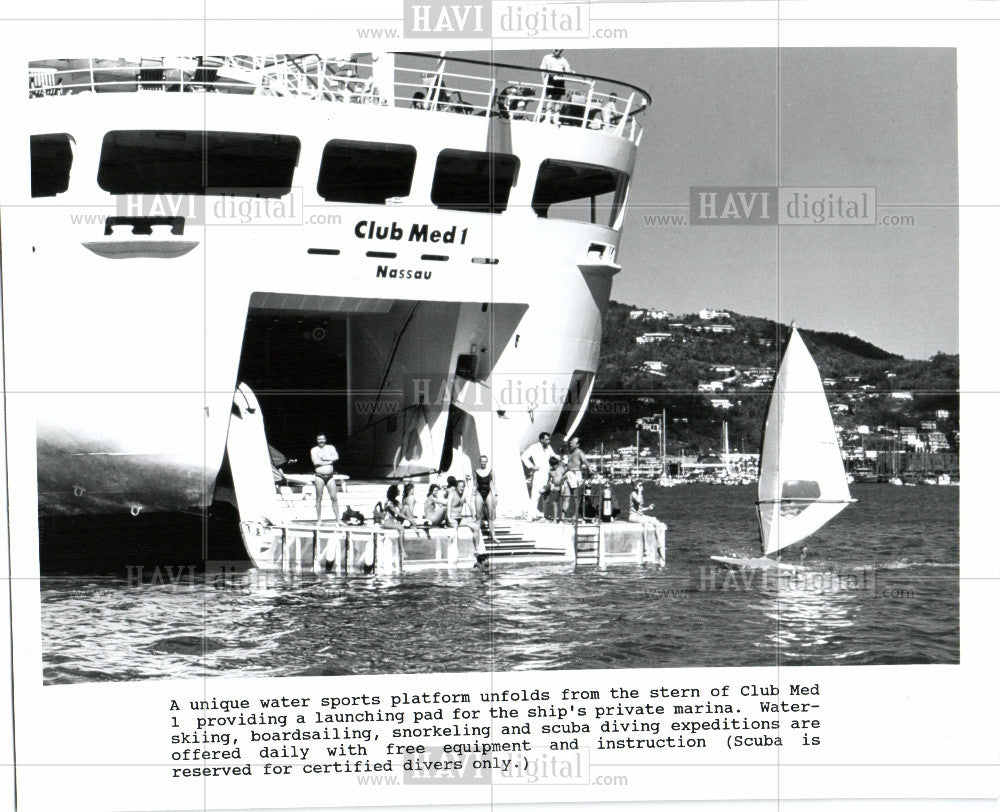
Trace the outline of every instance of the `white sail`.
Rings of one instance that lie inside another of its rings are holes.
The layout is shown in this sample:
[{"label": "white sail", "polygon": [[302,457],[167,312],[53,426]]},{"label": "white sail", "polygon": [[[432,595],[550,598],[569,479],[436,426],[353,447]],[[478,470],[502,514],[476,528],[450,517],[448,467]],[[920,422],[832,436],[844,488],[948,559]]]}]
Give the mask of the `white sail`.
[{"label": "white sail", "polygon": [[794,325],[776,377],[765,425],[758,489],[758,514],[764,555],[776,552],[809,536],[840,512],[852,501],[828,403],[823,388],[820,373]]}]

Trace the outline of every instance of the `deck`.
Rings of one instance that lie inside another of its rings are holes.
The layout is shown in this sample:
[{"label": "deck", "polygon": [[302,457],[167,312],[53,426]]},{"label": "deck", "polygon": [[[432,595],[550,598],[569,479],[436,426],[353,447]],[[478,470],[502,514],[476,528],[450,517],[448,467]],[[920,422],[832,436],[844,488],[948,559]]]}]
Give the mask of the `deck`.
[{"label": "deck", "polygon": [[410,528],[400,531],[371,524],[372,509],[390,483],[386,481],[352,482],[342,478],[343,491],[338,498],[341,513],[347,506],[366,515],[366,524],[348,525],[334,522],[329,496],[324,496],[322,521],[315,519],[315,490],[308,484],[278,486],[279,509],[266,518],[241,521],[241,530],[248,553],[258,569],[349,574],[397,575],[424,570],[469,569],[473,567],[521,564],[562,564],[571,566],[666,565],[665,545],[658,543],[654,532],[636,523],[587,521],[558,523],[499,517],[492,527],[481,531],[470,517],[454,528]]}]

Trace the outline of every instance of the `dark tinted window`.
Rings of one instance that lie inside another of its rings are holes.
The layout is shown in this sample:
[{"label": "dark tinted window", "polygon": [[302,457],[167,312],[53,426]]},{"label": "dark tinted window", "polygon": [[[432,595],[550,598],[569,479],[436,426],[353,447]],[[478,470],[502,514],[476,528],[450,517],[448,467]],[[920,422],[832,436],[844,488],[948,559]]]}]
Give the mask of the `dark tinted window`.
[{"label": "dark tinted window", "polygon": [[300,149],[299,139],[292,136],[262,133],[246,133],[211,131],[156,130],[110,131],[104,138],[98,175],[98,186],[113,194],[230,194],[242,196],[279,197],[289,192]]},{"label": "dark tinted window", "polygon": [[62,133],[30,135],[31,183],[31,197],[45,197],[54,196],[66,191],[68,187],[73,155],[70,135]]},{"label": "dark tinted window", "polygon": [[532,207],[538,216],[581,221],[613,226],[622,205],[629,178],[627,174],[615,169],[589,164],[553,159],[547,159],[540,166],[532,201]]},{"label": "dark tinted window", "polygon": [[446,149],[439,153],[431,193],[431,200],[438,208],[499,213],[506,209],[511,188],[516,182],[520,162],[515,156],[504,153],[477,152],[453,149]]},{"label": "dark tinted window", "polygon": [[401,144],[340,140],[332,140],[324,148],[317,186],[318,194],[327,201],[384,204],[388,198],[407,196],[410,192],[416,157],[416,148]]}]

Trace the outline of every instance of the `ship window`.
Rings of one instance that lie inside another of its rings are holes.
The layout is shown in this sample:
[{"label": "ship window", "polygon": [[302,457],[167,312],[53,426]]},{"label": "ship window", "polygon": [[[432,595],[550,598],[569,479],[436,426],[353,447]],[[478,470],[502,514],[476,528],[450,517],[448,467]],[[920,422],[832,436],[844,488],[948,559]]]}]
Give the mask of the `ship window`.
[{"label": "ship window", "polygon": [[586,222],[614,227],[623,203],[629,180],[628,174],[611,168],[583,163],[552,159],[547,159],[540,165],[532,201],[532,208],[539,217]]},{"label": "ship window", "polygon": [[131,130],[108,132],[104,137],[98,174],[98,186],[113,194],[163,194],[230,195],[249,197],[281,197],[289,192],[300,149],[300,141],[297,137],[277,134],[187,130]]},{"label": "ship window", "polygon": [[499,213],[506,210],[511,188],[516,182],[520,163],[518,157],[505,153],[477,152],[446,148],[439,153],[431,193],[431,200],[438,208],[445,209]]},{"label": "ship window", "polygon": [[342,140],[331,140],[324,147],[316,191],[325,201],[377,204],[384,204],[388,198],[407,196],[410,192],[416,157],[416,150],[413,146],[401,144]]},{"label": "ship window", "polygon": [[67,191],[73,158],[71,135],[64,133],[30,135],[31,185],[31,197],[51,197]]}]

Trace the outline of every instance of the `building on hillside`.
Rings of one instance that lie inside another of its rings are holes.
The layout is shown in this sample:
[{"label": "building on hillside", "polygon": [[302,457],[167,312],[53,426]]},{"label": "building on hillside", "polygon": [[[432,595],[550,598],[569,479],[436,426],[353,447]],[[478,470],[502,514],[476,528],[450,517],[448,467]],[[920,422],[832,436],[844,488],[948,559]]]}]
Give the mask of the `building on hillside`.
[{"label": "building on hillside", "polygon": [[723,323],[714,323],[704,326],[705,331],[713,333],[735,333],[736,329],[734,325]]},{"label": "building on hillside", "polygon": [[671,339],[671,334],[663,332],[651,332],[636,337],[635,342],[641,345],[661,342]]},{"label": "building on hillside", "polygon": [[943,432],[937,431],[930,431],[927,435],[927,442],[928,450],[932,452],[947,451],[951,448],[946,436]]},{"label": "building on hillside", "polygon": [[727,398],[711,398],[711,406],[716,409],[728,410],[732,408],[733,404],[731,400]]},{"label": "building on hillside", "polygon": [[724,390],[724,385],[722,381],[716,380],[714,381],[698,383],[698,392],[720,392]]},{"label": "building on hillside", "polygon": [[703,309],[699,311],[699,318],[704,321],[708,320],[723,319],[730,319],[731,315],[728,311],[707,309]]}]

